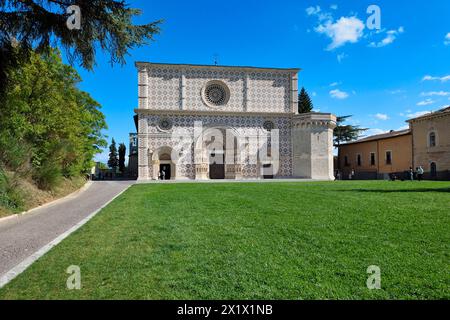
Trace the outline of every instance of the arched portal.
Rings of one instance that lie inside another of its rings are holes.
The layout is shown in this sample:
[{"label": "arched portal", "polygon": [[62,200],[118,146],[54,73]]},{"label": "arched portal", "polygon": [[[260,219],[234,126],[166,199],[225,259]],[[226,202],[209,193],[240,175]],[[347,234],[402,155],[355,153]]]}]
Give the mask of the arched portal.
[{"label": "arched portal", "polygon": [[176,162],[172,156],[172,148],[168,146],[162,146],[153,152],[152,157],[152,162],[153,178],[160,180],[174,180],[176,177]]},{"label": "arched portal", "polygon": [[220,126],[218,127],[212,127],[205,129],[197,140],[195,146],[195,151],[196,179],[239,179],[241,176],[241,167],[239,151],[239,142],[237,130],[224,126]]}]

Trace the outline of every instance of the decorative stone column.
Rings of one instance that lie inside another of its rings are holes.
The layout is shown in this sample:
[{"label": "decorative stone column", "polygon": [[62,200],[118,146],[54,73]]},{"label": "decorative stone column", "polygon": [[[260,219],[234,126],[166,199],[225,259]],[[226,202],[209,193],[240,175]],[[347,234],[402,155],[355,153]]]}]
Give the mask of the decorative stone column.
[{"label": "decorative stone column", "polygon": [[138,68],[138,108],[141,109],[148,109],[148,71],[146,66],[144,65],[139,65]]},{"label": "decorative stone column", "polygon": [[160,161],[158,160],[152,160],[152,177],[150,177],[154,180],[158,180],[159,179],[159,175]]},{"label": "decorative stone column", "polygon": [[139,115],[138,122],[138,180],[148,180],[150,174],[149,167],[150,161],[148,147],[147,123],[146,116]]},{"label": "decorative stone column", "polygon": [[225,164],[225,179],[235,179],[235,164]]},{"label": "decorative stone column", "polygon": [[300,178],[305,178],[321,180],[334,180],[333,163],[333,131],[336,126],[336,116],[328,113],[317,113],[314,112],[310,113],[293,115],[292,128],[293,156],[293,176]]},{"label": "decorative stone column", "polygon": [[199,164],[195,164],[195,179],[198,180],[206,180],[210,178],[208,176],[209,172],[209,164],[205,163],[201,163]]},{"label": "decorative stone column", "polygon": [[242,178],[242,166],[239,162],[239,164],[234,164],[235,170],[235,179],[237,180],[241,180]]},{"label": "decorative stone column", "polygon": [[194,151],[195,176],[195,180],[205,180],[209,179],[209,163],[207,158],[205,154],[205,150],[202,148],[195,148]]}]

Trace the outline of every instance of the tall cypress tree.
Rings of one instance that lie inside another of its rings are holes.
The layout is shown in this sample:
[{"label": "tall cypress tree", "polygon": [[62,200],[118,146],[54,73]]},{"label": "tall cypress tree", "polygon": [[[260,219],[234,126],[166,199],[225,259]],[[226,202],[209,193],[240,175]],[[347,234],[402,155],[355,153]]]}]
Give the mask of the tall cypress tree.
[{"label": "tall cypress tree", "polygon": [[308,113],[312,111],[313,109],[313,104],[307,92],[303,86],[298,97],[298,112],[301,113]]},{"label": "tall cypress tree", "polygon": [[125,169],[125,163],[126,147],[124,143],[120,143],[119,146],[118,151],[119,157],[118,161],[119,171],[122,173],[124,173]]},{"label": "tall cypress tree", "polygon": [[118,165],[118,156],[115,139],[113,137],[111,145],[109,147],[110,152],[109,154],[108,167],[109,167],[115,172]]}]

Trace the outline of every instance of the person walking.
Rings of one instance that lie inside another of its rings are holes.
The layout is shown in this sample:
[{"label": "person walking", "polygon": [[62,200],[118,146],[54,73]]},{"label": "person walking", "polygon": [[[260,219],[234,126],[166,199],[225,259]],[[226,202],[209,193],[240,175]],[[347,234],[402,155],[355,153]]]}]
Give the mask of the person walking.
[{"label": "person walking", "polygon": [[417,170],[417,177],[418,181],[422,181],[424,172],[424,168],[423,170],[422,166],[419,166]]},{"label": "person walking", "polygon": [[412,167],[410,167],[409,172],[409,177],[412,182],[414,179],[414,171]]}]

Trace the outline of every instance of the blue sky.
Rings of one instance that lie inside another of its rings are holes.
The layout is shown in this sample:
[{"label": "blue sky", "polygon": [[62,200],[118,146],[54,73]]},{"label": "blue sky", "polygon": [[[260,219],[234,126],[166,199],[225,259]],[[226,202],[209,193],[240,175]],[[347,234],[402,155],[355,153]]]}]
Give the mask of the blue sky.
[{"label": "blue sky", "polygon": [[[442,0],[352,1],[348,0],[322,1],[176,1],[131,1],[131,6],[142,9],[143,13],[135,22],[145,23],[164,18],[161,33],[151,45],[131,51],[125,66],[110,66],[108,56],[99,51],[97,55],[97,65],[92,73],[77,67],[84,81],[80,86],[102,104],[109,128],[105,133],[119,142],[125,142],[128,146],[128,133],[135,131],[132,119],[137,102],[137,75],[134,65],[135,61],[175,63],[212,64],[216,54],[221,65],[245,65],[265,67],[302,67],[299,77],[299,85],[305,87],[310,94],[316,111],[329,112],[339,115],[353,115],[351,122],[372,129],[367,132],[371,134],[405,127],[408,117],[450,105],[450,1]],[[377,4],[381,10],[381,30],[369,30],[366,23],[369,16],[366,12],[370,4]],[[96,158],[105,162],[107,155],[106,151]]]}]

